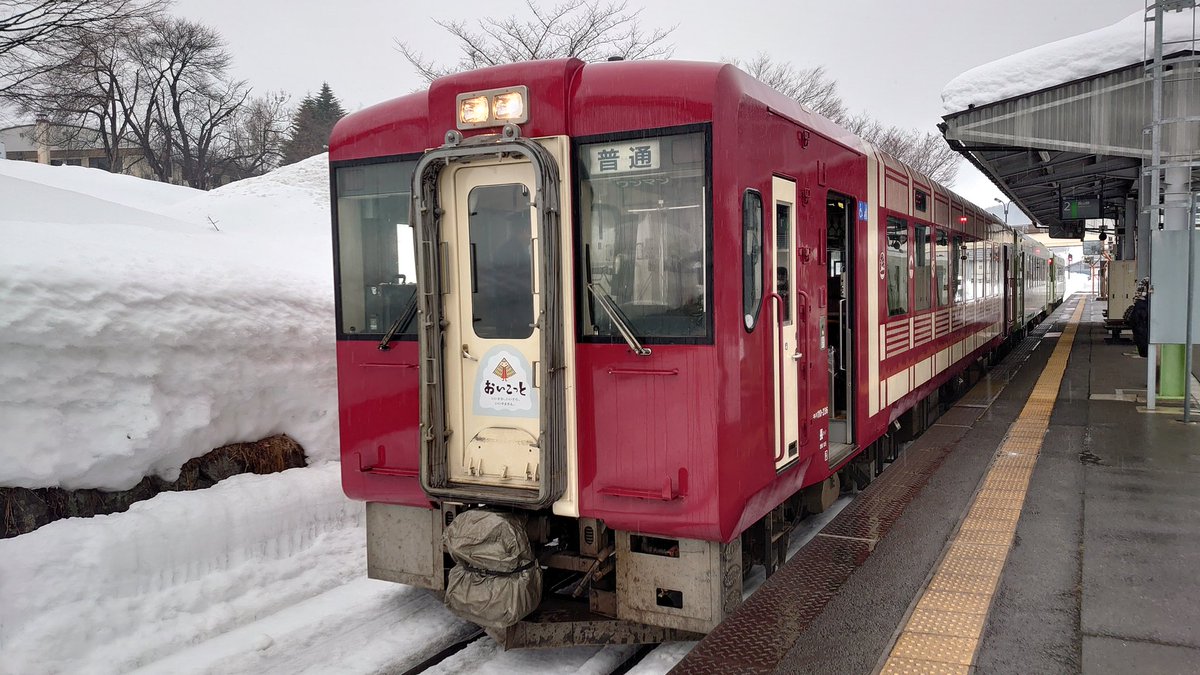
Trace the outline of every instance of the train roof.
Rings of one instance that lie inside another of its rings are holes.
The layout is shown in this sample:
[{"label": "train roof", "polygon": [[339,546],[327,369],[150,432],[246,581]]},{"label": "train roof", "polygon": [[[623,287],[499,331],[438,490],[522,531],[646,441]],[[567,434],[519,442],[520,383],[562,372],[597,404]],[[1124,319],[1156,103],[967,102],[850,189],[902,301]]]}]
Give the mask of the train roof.
[{"label": "train roof", "polygon": [[[865,144],[855,136],[729,64],[683,61],[628,61],[588,63],[573,58],[512,63],[445,76],[432,82],[429,89],[386,101],[344,117],[336,126],[330,138],[330,157],[334,161],[419,152],[442,144],[445,131],[455,128],[455,104],[458,93],[521,85],[529,87],[531,103],[530,121],[523,125],[524,135],[533,137],[566,133],[572,136],[681,125],[712,120],[716,109],[746,98],[757,100],[774,111],[861,154],[867,152]],[[494,128],[463,132],[467,135],[495,132]],[[412,139],[423,139],[417,148]]]},{"label": "train roof", "polygon": [[[933,196],[942,195],[963,213],[1003,227],[999,219],[801,104],[775,90],[731,64],[668,60],[624,61],[589,63],[573,58],[511,63],[444,76],[432,82],[428,89],[385,101],[342,118],[332,132],[329,145],[331,162],[414,154],[442,145],[446,131],[456,128],[455,111],[458,94],[524,84],[530,92],[530,120],[522,125],[523,135],[534,137],[567,134],[574,137],[713,121],[718,111],[750,101],[800,125],[856,153],[875,156],[881,164],[910,177],[915,185],[927,188]],[[495,129],[464,130],[464,135],[495,133]]]}]

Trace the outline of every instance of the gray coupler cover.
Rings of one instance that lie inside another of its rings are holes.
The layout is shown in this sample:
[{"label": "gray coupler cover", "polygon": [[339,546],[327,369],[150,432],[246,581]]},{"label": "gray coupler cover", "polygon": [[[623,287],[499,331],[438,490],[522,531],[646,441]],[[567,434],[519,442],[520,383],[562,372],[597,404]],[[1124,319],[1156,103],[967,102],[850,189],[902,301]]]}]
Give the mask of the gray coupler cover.
[{"label": "gray coupler cover", "polygon": [[484,627],[502,629],[515,624],[536,608],[540,601],[542,590],[542,574],[534,556],[521,516],[482,510],[471,510],[458,514],[445,530],[443,537],[446,548],[457,565],[449,572],[444,603],[458,615]]}]

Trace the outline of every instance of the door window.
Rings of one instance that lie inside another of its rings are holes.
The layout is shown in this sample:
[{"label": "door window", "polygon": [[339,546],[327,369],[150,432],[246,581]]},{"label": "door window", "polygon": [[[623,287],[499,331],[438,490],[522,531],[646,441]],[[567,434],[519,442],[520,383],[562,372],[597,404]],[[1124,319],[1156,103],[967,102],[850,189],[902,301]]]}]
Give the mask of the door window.
[{"label": "door window", "polygon": [[753,330],[757,322],[763,295],[763,208],[761,195],[752,191],[746,191],[743,200],[743,303],[744,325],[747,331]]},{"label": "door window", "polygon": [[468,194],[472,326],[477,337],[492,339],[523,339],[532,335],[534,314],[531,213],[529,190],[522,184],[478,186]]}]

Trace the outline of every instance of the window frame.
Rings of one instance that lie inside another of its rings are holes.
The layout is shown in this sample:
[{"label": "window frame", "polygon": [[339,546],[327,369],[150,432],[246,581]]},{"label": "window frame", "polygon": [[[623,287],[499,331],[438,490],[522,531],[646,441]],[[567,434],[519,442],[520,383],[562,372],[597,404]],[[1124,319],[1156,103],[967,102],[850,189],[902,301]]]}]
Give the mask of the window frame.
[{"label": "window frame", "polygon": [[[887,272],[885,276],[885,288],[887,320],[910,315],[912,311],[912,271],[909,265],[909,255],[912,236],[911,224],[908,218],[888,213],[884,219],[884,246]],[[904,307],[902,311],[892,312],[892,301],[891,286],[892,278],[890,261],[893,257],[888,242],[889,232],[893,224],[893,220],[904,227],[905,237],[904,247],[901,251],[904,263],[904,272],[902,276],[904,286],[903,291],[899,296],[903,299]]]},{"label": "window frame", "polygon": [[578,170],[582,147],[590,144],[637,140],[689,134],[702,134],[704,141],[705,239],[705,304],[704,335],[683,337],[637,336],[641,343],[647,345],[715,345],[714,320],[714,275],[713,252],[714,231],[713,164],[712,123],[700,123],[575,137],[571,138],[570,158],[571,170],[567,174],[571,176],[570,190],[572,205],[572,241],[574,270],[572,284],[576,342],[592,344],[626,344],[620,335],[584,335],[584,306],[578,300],[581,296],[581,271],[583,267],[583,238],[580,190],[582,178]]},{"label": "window frame", "polygon": [[[341,254],[339,236],[339,226],[337,178],[339,169],[382,164],[418,162],[424,153],[405,153],[401,154],[330,162],[329,178],[334,288],[335,322],[335,341],[360,341],[379,342],[383,333],[345,333],[343,327]],[[415,331],[411,333],[398,333],[393,338],[393,342],[416,342],[418,337]],[[410,199],[410,221],[411,219],[411,197]]]},{"label": "window frame", "polygon": [[[744,330],[748,333],[752,333],[758,324],[765,295],[766,285],[764,278],[765,270],[765,235],[764,204],[761,192],[749,188],[743,191],[742,200],[742,316]],[[751,195],[758,201],[757,220],[758,283],[757,296],[753,302],[753,314],[748,310],[747,301],[749,297],[747,293],[750,276],[747,264],[749,259],[747,253],[748,216],[747,209]]]}]

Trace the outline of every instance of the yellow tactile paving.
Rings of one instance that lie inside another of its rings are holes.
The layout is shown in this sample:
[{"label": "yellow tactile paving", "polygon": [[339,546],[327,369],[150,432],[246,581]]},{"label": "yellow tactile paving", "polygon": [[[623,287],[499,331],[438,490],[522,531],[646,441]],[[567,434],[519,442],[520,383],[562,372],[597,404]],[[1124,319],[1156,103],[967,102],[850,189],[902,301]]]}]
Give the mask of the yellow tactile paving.
[{"label": "yellow tactile paving", "polygon": [[907,627],[911,632],[942,635],[956,637],[978,638],[987,616],[982,614],[920,610],[915,610],[909,618]]},{"label": "yellow tactile paving", "polygon": [[906,621],[879,672],[915,674],[969,673],[985,625],[987,614],[1015,534],[1023,503],[1048,426],[1084,305],[1080,301],[1016,421],[1011,426],[945,554]]},{"label": "yellow tactile paving", "polygon": [[892,653],[900,657],[932,660],[969,666],[972,662],[974,652],[979,639],[904,632],[897,641]]},{"label": "yellow tactile paving", "polygon": [[882,675],[965,675],[971,672],[970,667],[965,665],[934,662],[917,659],[909,659],[897,657],[889,659],[881,672]]},{"label": "yellow tactile paving", "polygon": [[1005,559],[1007,554],[1006,550],[1000,547],[984,545],[956,541],[952,543],[947,552],[946,557],[959,556],[998,561],[1002,563]]},{"label": "yellow tactile paving", "polygon": [[940,571],[976,576],[999,575],[1003,567],[1003,560],[957,555],[953,556],[947,555],[941,563]]},{"label": "yellow tactile paving", "polygon": [[984,595],[990,594],[999,578],[999,572],[988,576],[975,576],[939,570],[929,583],[928,589],[954,593],[964,593]]}]

